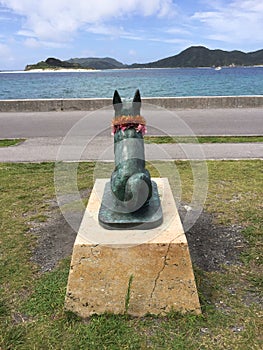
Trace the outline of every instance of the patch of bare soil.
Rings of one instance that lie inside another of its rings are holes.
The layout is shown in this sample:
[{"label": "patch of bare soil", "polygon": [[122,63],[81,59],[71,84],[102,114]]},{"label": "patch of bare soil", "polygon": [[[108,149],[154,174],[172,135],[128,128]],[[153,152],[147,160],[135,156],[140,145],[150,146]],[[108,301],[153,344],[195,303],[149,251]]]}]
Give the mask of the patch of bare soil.
[{"label": "patch of bare soil", "polygon": [[75,231],[71,227],[64,218],[62,214],[56,210],[54,217],[49,217],[48,221],[36,226],[33,231],[36,236],[37,236],[38,242],[33,254],[32,260],[40,266],[41,273],[52,270],[60,260],[70,255],[71,255],[76,235]]},{"label": "patch of bare soil", "polygon": [[[213,215],[203,211],[198,219],[192,227],[186,234],[189,246],[191,257],[193,264],[205,271],[218,271],[222,269],[224,265],[228,265],[239,264],[239,257],[247,242],[245,240],[241,232],[242,227],[235,225],[226,226],[214,224]],[[184,206],[179,206],[179,213],[182,220],[186,212]]]},{"label": "patch of bare soil", "polygon": [[[238,257],[243,248],[246,243],[240,231],[242,227],[234,226],[225,226],[213,224],[213,216],[203,211],[198,220],[190,230],[186,234],[193,264],[205,271],[220,271],[223,265],[227,265],[238,264]],[[67,222],[61,213],[58,209],[57,205],[53,201],[52,207],[48,215],[48,220],[43,223],[35,225],[32,231],[38,237],[38,242],[32,257],[33,261],[39,265],[42,272],[52,270],[60,260],[71,255],[74,243],[76,237],[76,233]],[[182,220],[186,212],[183,205],[178,209]],[[78,221],[80,225],[81,215],[74,219]]]}]

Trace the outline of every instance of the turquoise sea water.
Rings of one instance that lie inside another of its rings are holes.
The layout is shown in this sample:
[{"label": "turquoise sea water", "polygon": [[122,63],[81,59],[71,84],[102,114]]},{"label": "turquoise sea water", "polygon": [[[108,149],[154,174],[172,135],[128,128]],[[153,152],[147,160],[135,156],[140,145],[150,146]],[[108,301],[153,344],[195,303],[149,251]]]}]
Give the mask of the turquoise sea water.
[{"label": "turquoise sea water", "polygon": [[119,90],[121,96],[128,98],[133,96],[135,89],[139,88],[143,97],[162,97],[185,96],[200,96],[263,95],[263,67],[237,67],[233,68],[224,68],[217,70],[210,68],[149,69],[116,70],[112,70],[85,72],[31,72],[27,73],[23,72],[0,72],[0,99],[27,99],[50,98],[111,98],[115,89]]}]

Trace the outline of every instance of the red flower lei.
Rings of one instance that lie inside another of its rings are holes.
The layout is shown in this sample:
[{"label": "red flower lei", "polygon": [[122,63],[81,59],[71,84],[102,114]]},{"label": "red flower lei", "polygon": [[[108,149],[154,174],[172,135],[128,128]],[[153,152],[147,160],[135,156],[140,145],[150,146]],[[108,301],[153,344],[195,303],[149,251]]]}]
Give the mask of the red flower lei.
[{"label": "red flower lei", "polygon": [[126,129],[133,128],[137,131],[135,132],[141,132],[143,136],[146,132],[147,132],[145,119],[141,116],[137,115],[138,116],[120,116],[112,120],[112,125],[111,123],[112,129],[112,135],[114,135],[117,131],[121,130],[123,133]]}]

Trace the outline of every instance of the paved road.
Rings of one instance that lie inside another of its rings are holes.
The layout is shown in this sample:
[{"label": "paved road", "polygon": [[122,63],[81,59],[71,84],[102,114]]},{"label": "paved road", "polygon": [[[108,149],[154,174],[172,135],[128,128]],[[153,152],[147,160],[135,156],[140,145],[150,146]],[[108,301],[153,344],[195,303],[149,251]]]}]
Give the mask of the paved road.
[{"label": "paved road", "polygon": [[[150,134],[163,134],[176,135],[193,133],[196,135],[263,135],[263,108],[243,109],[214,109],[182,110],[174,111],[151,107],[142,109],[142,115],[147,119],[148,130]],[[0,113],[0,138],[25,137],[63,137],[74,126],[79,135],[95,136],[110,125],[113,114],[112,108],[108,108],[92,112],[79,111],[67,112],[4,113]]]},{"label": "paved road", "polygon": [[[31,138],[19,146],[15,146],[6,148],[0,148],[0,162],[27,162],[50,161],[78,161],[91,160],[114,161],[113,142],[112,137],[99,136],[93,139],[88,139],[84,137],[70,138],[63,142],[63,138]],[[263,143],[245,143],[241,144],[180,144],[162,144],[158,145],[154,144],[145,144],[145,155],[147,160],[191,159],[263,159]]]},{"label": "paved road", "polygon": [[[8,138],[21,137],[28,138],[25,142],[17,146],[5,148],[0,148],[0,162],[39,161],[70,160],[113,160],[113,143],[109,127],[113,111],[109,108],[94,112],[56,112],[34,113],[0,113],[0,138]],[[163,134],[176,135],[263,135],[263,109],[220,109],[167,111],[157,108],[153,110],[145,108],[142,114],[146,117],[148,128],[148,134],[158,135]],[[263,143],[245,143],[243,144],[229,144],[177,145],[173,144],[153,145],[146,145],[146,160],[163,159],[245,159],[258,158],[263,159]]]}]

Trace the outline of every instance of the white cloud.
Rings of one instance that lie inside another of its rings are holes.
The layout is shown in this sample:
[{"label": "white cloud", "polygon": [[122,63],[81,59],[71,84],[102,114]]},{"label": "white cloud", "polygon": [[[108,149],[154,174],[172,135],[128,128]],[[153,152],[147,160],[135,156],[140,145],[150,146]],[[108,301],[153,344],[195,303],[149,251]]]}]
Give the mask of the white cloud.
[{"label": "white cloud", "polygon": [[28,38],[24,40],[24,46],[25,46],[32,49],[45,48],[43,47],[52,48],[64,48],[68,47],[67,44],[63,43],[46,41],[41,41],[34,38]]},{"label": "white cloud", "polygon": [[147,38],[145,34],[143,35],[135,35],[130,33],[126,33],[128,34],[121,35],[122,38],[135,41],[142,41],[149,40],[148,37]]},{"label": "white cloud", "polygon": [[130,55],[128,56],[135,57],[137,54],[136,50],[132,49],[130,49],[128,53]]},{"label": "white cloud", "polygon": [[28,38],[24,41],[24,45],[29,48],[39,48],[41,45],[39,41],[34,38]]},{"label": "white cloud", "polygon": [[95,24],[93,25],[89,25],[85,28],[86,30],[87,31],[94,34],[98,34],[116,36],[121,36],[130,34],[122,27],[120,25],[119,27],[111,25],[99,24]]},{"label": "white cloud", "polygon": [[185,28],[176,27],[172,27],[167,29],[166,28],[165,33],[173,35],[190,35],[191,33],[191,31],[189,30],[183,29]]},{"label": "white cloud", "polygon": [[114,0],[114,2],[106,0],[80,0],[76,1],[56,0],[2,0],[1,2],[6,8],[10,9],[15,13],[26,18],[23,27],[19,32],[21,34],[33,32],[32,36],[41,40],[58,41],[67,41],[76,31],[84,26],[100,23],[113,19],[120,18],[131,15],[150,16],[168,16],[175,12],[175,8],[172,0]]},{"label": "white cloud", "polygon": [[171,44],[180,44],[180,46],[187,46],[187,45],[189,42],[190,41],[183,38],[175,38],[157,37],[149,37],[147,41],[156,42]]},{"label": "white cloud", "polygon": [[14,57],[13,57],[10,49],[7,45],[0,43],[0,66],[1,68],[5,68],[7,63],[14,61]]},{"label": "white cloud", "polygon": [[236,0],[224,4],[216,2],[216,5],[213,9],[213,2],[209,3],[212,9],[211,11],[203,12],[196,12],[192,17],[192,19],[201,22],[207,32],[206,37],[209,39],[221,41],[237,45],[244,44],[245,41],[252,43],[262,42],[263,22],[263,2],[256,0]]},{"label": "white cloud", "polygon": [[16,33],[19,35],[32,38],[32,37],[36,37],[35,33],[31,31],[27,30],[22,30],[24,29],[20,30]]},{"label": "white cloud", "polygon": [[188,46],[190,45],[188,40],[184,39],[177,38],[179,39],[173,38],[175,39],[165,39],[161,41],[169,44],[178,44],[186,46],[188,45]]},{"label": "white cloud", "polygon": [[0,43],[0,56],[4,56],[6,57],[10,55],[10,50],[8,46],[4,44]]}]

